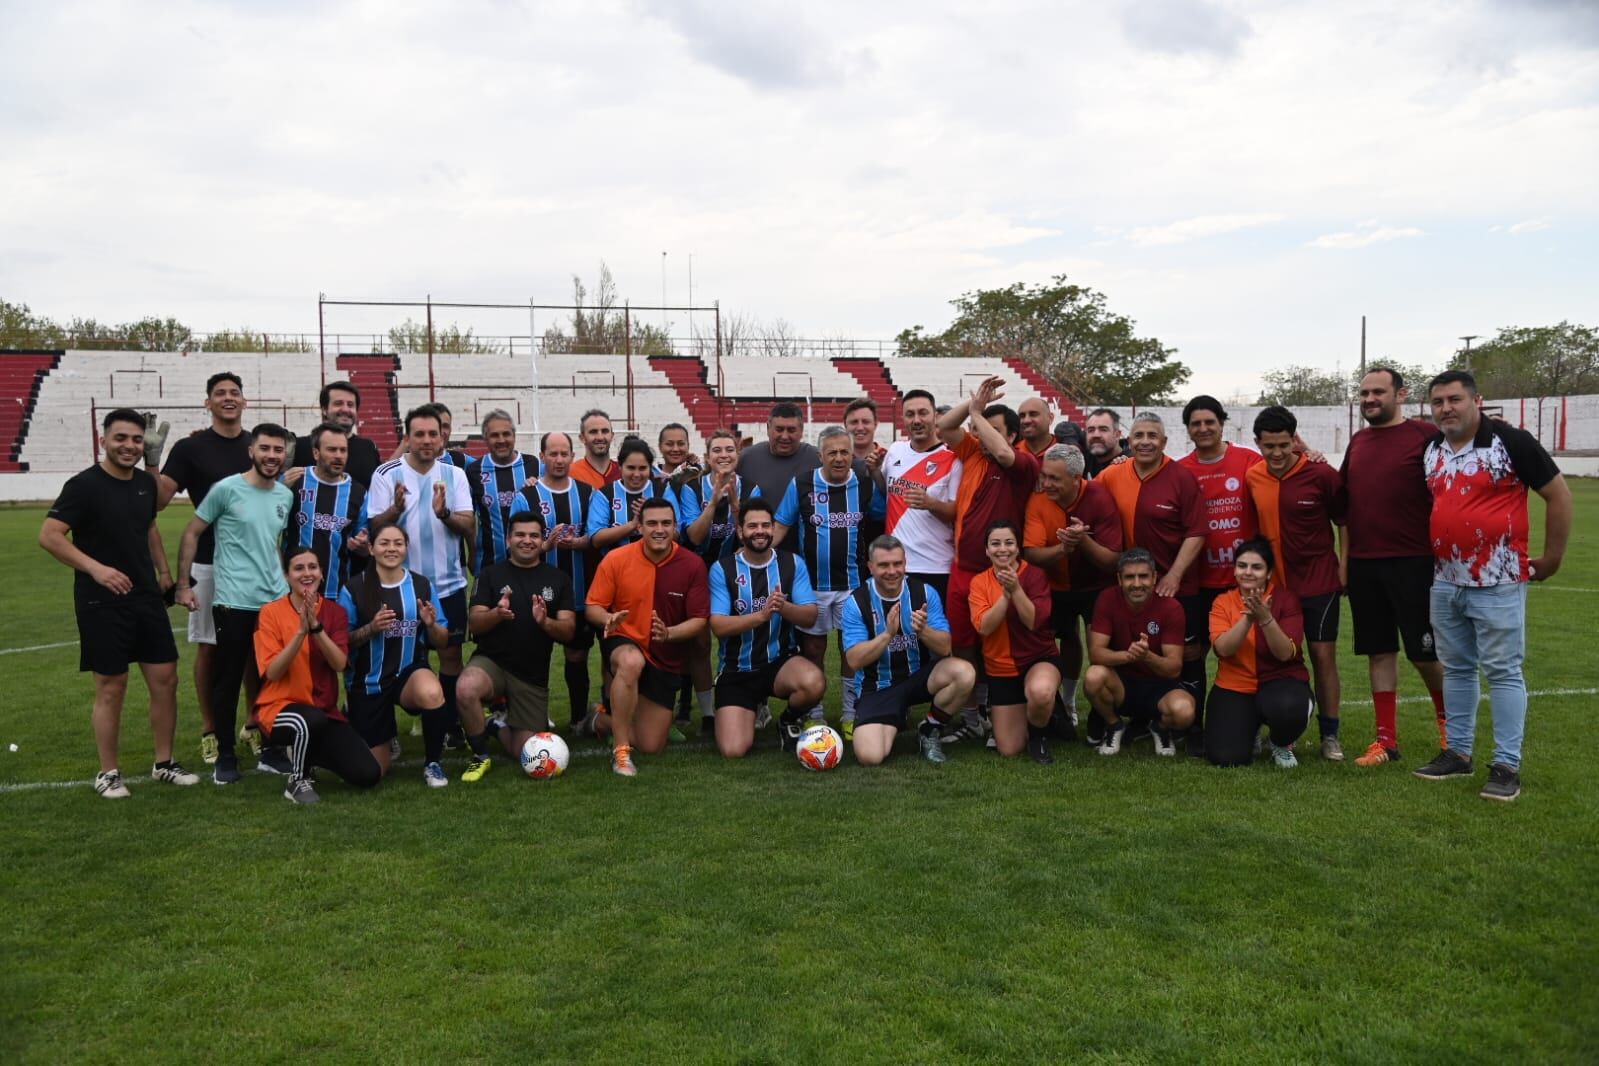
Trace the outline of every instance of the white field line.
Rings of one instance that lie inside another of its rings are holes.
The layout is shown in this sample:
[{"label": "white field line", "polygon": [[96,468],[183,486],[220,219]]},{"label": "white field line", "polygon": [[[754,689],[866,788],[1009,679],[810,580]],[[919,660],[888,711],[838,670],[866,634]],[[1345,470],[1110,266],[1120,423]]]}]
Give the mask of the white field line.
[{"label": "white field line", "polygon": [[[0,649],[0,656],[77,646],[81,641],[75,640],[59,642],[12,648]],[[186,632],[186,628],[173,627],[172,633]]]},{"label": "white field line", "polygon": [[1531,586],[1531,588],[1542,591],[1585,593],[1594,593],[1599,592],[1599,589],[1562,586],[1555,586],[1535,584]]}]

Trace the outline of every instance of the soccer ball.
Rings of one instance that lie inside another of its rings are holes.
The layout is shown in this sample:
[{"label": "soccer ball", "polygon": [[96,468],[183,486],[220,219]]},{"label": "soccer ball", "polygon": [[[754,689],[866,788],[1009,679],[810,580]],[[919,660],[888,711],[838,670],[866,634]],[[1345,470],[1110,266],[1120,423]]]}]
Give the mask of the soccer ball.
[{"label": "soccer ball", "polygon": [[829,726],[817,724],[801,734],[796,745],[796,755],[802,767],[812,771],[825,771],[837,766],[842,759],[843,749],[843,738]]},{"label": "soccer ball", "polygon": [[569,764],[570,756],[568,746],[560,736],[549,732],[539,732],[530,737],[523,746],[520,758],[522,767],[529,777],[538,779],[559,777]]}]

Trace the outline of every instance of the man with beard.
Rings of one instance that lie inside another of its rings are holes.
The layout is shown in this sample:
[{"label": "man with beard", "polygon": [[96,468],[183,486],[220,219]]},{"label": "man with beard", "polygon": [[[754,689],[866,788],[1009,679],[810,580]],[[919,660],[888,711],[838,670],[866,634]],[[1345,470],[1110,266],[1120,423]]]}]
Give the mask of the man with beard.
[{"label": "man with beard", "polygon": [[[1056,443],[1050,421],[1050,412],[1046,403],[1040,398],[1032,397],[1021,402],[1016,409],[1020,425],[1020,442],[1041,465],[1046,452]],[[1035,491],[1042,491],[1042,485],[1035,487]]]},{"label": "man with beard", "polygon": [[600,409],[591,409],[583,414],[580,420],[580,437],[584,453],[570,464],[569,476],[597,491],[602,490],[621,477],[620,466],[610,459],[610,450],[613,439],[612,425],[608,415]]},{"label": "man with beard", "polygon": [[1091,412],[1085,421],[1084,429],[1087,445],[1085,454],[1087,477],[1097,478],[1102,471],[1114,464],[1119,457],[1130,454],[1126,443],[1121,437],[1120,418],[1118,413],[1108,408],[1101,407]]},{"label": "man with beard", "polygon": [[522,453],[517,448],[517,429],[509,412],[495,408],[483,418],[481,431],[489,452],[483,458],[469,459],[466,471],[475,506],[477,534],[473,570],[480,574],[488,567],[505,559],[511,510],[521,491],[539,476],[539,463],[536,457]]},{"label": "man with beard", "polygon": [[314,467],[300,469],[294,503],[284,535],[284,549],[297,546],[310,548],[315,553],[324,582],[321,594],[334,603],[352,570],[352,557],[368,553],[365,487],[346,472],[348,434],[341,425],[331,423],[318,427],[309,437]]},{"label": "man with beard", "polygon": [[954,557],[954,503],[960,479],[960,464],[953,452],[938,438],[936,406],[931,392],[915,388],[905,394],[900,405],[906,438],[889,446],[882,465],[886,478],[886,532],[896,537],[905,548],[908,579],[935,586],[941,597],[947,596],[947,581]]},{"label": "man with beard", "polygon": [[[322,423],[342,426],[348,436],[348,459],[344,470],[364,488],[369,485],[381,458],[375,443],[356,434],[361,397],[358,389],[347,380],[327,383],[319,392],[319,401]],[[304,468],[314,465],[312,438],[308,436],[296,439],[292,460],[296,465],[284,472],[284,483],[295,489]]]},{"label": "man with beard", "polygon": [[[247,673],[256,674],[254,637],[260,609],[288,592],[280,560],[279,543],[295,494],[277,481],[291,436],[282,426],[263,422],[250,431],[250,470],[216,482],[182,534],[176,601],[193,613],[199,606],[194,588],[183,576],[189,573],[203,533],[214,528],[216,655],[211,696],[219,749],[213,777],[218,786],[235,782],[241,778],[236,757],[234,727],[241,685]],[[262,751],[258,768],[280,773],[287,773],[287,761],[280,752]]]}]

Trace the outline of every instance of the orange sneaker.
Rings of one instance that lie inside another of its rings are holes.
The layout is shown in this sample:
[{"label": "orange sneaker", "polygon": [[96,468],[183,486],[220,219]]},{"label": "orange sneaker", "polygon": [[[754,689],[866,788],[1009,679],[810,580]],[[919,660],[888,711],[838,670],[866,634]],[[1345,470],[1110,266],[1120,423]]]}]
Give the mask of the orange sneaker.
[{"label": "orange sneaker", "polygon": [[1440,716],[1436,718],[1436,723],[1438,731],[1440,750],[1447,750],[1449,747],[1447,736],[1446,721],[1444,717]]},{"label": "orange sneaker", "polygon": [[618,745],[613,750],[612,768],[614,773],[621,776],[632,777],[637,776],[637,770],[631,758],[631,747],[627,745]]},{"label": "orange sneaker", "polygon": [[1399,750],[1395,747],[1387,747],[1382,742],[1378,741],[1371,744],[1364,754],[1355,759],[1355,765],[1363,767],[1372,767],[1399,760],[1401,756]]}]

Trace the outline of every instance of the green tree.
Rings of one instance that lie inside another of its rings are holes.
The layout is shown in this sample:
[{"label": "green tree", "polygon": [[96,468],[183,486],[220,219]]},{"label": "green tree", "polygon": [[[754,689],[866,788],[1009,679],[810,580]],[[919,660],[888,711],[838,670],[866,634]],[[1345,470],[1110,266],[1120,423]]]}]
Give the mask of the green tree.
[{"label": "green tree", "polygon": [[670,339],[660,327],[647,324],[620,308],[614,278],[603,260],[600,265],[598,280],[592,295],[578,275],[572,277],[574,310],[571,319],[572,332],[568,334],[559,324],[547,328],[544,335],[545,352],[561,354],[612,354],[626,351],[630,320],[632,353],[642,355],[669,355],[675,353]]},{"label": "green tree", "polygon": [[[447,326],[433,328],[432,350],[437,353],[466,354],[503,354],[504,348],[500,343],[477,338],[471,329],[461,330],[459,326],[453,323]],[[399,353],[424,353],[429,350],[427,324],[414,321],[408,317],[403,323],[389,329],[388,334],[392,351]]]},{"label": "green tree", "polygon": [[1063,274],[1040,286],[1017,283],[1005,288],[970,292],[951,302],[957,313],[950,326],[940,333],[928,334],[920,324],[901,332],[896,339],[899,354],[915,356],[1021,357],[1080,403],[1115,405],[1171,404],[1177,388],[1191,377],[1188,367],[1173,358],[1176,351],[1152,337],[1138,337],[1134,320],[1108,310],[1104,295],[1090,288],[1069,283]]},{"label": "green tree", "polygon": [[[1401,375],[1404,387],[1409,391],[1411,403],[1423,398],[1427,383],[1437,372],[1428,368],[1423,364],[1411,364],[1388,358],[1384,358],[1373,361],[1369,361],[1365,373],[1380,369],[1390,368]],[[1363,374],[1358,365],[1351,373],[1348,385],[1348,399],[1358,400],[1358,389]]]},{"label": "green tree", "polygon": [[1484,395],[1498,397],[1573,395],[1599,392],[1599,330],[1564,320],[1553,327],[1503,327],[1494,338],[1466,352],[1457,353],[1450,366],[1472,370]]},{"label": "green tree", "polygon": [[60,327],[50,319],[34,314],[27,304],[16,304],[0,299],[0,348],[23,349],[55,349],[64,347],[64,336]]},{"label": "green tree", "polygon": [[1279,405],[1288,407],[1341,405],[1347,403],[1349,398],[1348,384],[1341,374],[1325,372],[1312,367],[1290,365],[1262,374],[1262,390],[1257,401],[1258,406]]}]

